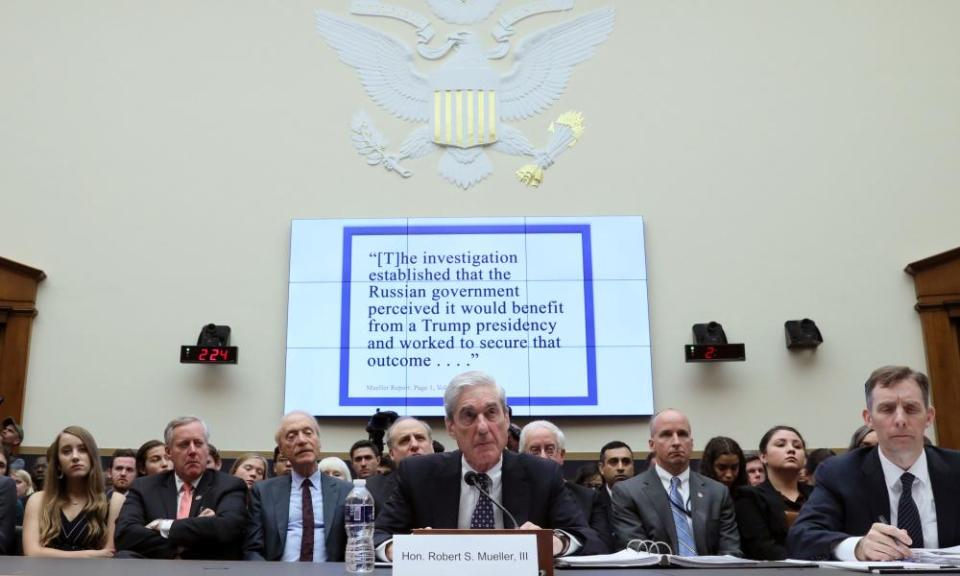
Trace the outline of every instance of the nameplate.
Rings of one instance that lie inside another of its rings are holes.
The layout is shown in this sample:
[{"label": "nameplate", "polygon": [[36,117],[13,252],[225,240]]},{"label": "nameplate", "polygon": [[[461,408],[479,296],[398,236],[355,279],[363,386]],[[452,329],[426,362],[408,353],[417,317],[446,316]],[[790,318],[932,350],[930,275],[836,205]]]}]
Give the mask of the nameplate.
[{"label": "nameplate", "polygon": [[537,576],[538,571],[536,534],[457,534],[453,535],[396,535],[393,540],[393,576],[448,576],[453,573],[459,576],[488,576],[499,573],[514,576]]}]

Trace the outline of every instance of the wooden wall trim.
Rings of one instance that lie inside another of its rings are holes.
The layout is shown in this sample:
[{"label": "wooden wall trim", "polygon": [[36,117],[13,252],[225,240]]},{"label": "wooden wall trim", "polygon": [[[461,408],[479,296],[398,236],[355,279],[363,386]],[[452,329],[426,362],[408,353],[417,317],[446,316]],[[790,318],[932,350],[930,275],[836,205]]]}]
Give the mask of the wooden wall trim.
[{"label": "wooden wall trim", "polygon": [[0,407],[0,418],[11,417],[22,423],[23,404],[29,353],[30,336],[33,319],[37,314],[36,299],[39,282],[46,278],[46,274],[41,270],[4,258],[0,256],[0,323],[3,327],[0,331],[0,391],[5,400]]},{"label": "wooden wall trim", "polygon": [[949,448],[960,449],[960,421],[952,416],[960,413],[960,329],[960,248],[956,248],[912,263],[904,270],[914,278],[917,300],[914,307],[920,316],[928,373],[931,383],[932,402],[937,412],[934,425],[939,445]]},{"label": "wooden wall trim", "polygon": [[957,330],[955,322],[945,311],[921,313],[928,374],[931,381],[932,401],[938,412],[934,425],[936,430],[939,445],[955,449],[960,448],[960,426],[956,426],[954,415],[960,413],[960,388],[957,384],[956,375],[960,373],[960,344],[957,340]]}]

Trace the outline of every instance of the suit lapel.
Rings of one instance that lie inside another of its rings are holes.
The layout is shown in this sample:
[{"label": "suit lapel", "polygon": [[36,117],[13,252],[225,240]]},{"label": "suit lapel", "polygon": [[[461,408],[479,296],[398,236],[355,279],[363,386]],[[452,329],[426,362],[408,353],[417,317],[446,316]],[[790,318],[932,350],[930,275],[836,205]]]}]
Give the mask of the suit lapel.
[{"label": "suit lapel", "polygon": [[458,528],[461,482],[461,465],[462,453],[458,450],[443,455],[436,483],[430,483],[437,488],[435,496],[437,501],[435,505],[430,506],[434,512],[436,520],[435,528]]},{"label": "suit lapel", "polygon": [[321,489],[323,512],[325,539],[329,539],[331,531],[333,527],[333,521],[339,499],[340,487],[337,483],[328,476],[321,474]]},{"label": "suit lapel", "polygon": [[277,520],[276,525],[277,535],[281,543],[281,549],[285,542],[289,518],[289,510],[291,494],[292,474],[287,474],[281,482],[277,482],[274,487],[274,496],[272,499],[274,514]]},{"label": "suit lapel", "polygon": [[167,472],[165,477],[161,482],[161,497],[164,514],[161,518],[169,518],[173,519],[177,517],[177,511],[179,499],[176,483],[174,477],[175,472]]},{"label": "suit lapel", "polygon": [[949,467],[935,450],[926,449],[927,465],[936,508],[938,537],[938,546],[943,547],[955,546],[958,538],[956,519],[957,510],[960,505],[960,494],[958,494],[956,479],[951,476]]},{"label": "suit lapel", "polygon": [[198,516],[201,507],[210,507],[209,503],[204,500],[209,500],[208,495],[212,486],[216,472],[212,470],[206,470],[200,479],[194,491],[190,507],[190,512],[189,516],[192,518]]},{"label": "suit lapel", "polygon": [[708,544],[706,531],[708,516],[710,508],[709,493],[704,479],[697,473],[690,471],[689,482],[689,499],[691,510],[695,543],[699,554],[707,554],[710,549]]},{"label": "suit lapel", "polygon": [[[512,513],[520,525],[524,524],[529,518],[530,487],[524,467],[520,464],[520,456],[509,452],[504,452],[501,473],[501,486],[503,506]],[[505,529],[511,524],[510,519],[504,516],[503,520]]]},{"label": "suit lapel", "polygon": [[650,466],[643,476],[644,490],[649,497],[656,513],[660,519],[661,524],[669,537],[671,550],[675,553],[678,551],[676,528],[673,518],[668,495],[656,471],[655,466]]},{"label": "suit lapel", "polygon": [[889,501],[889,496],[882,467],[879,459],[878,448],[872,448],[865,457],[860,469],[864,476],[862,485],[867,494],[870,509],[867,521],[868,526],[874,522],[881,516],[889,519],[891,515]]}]

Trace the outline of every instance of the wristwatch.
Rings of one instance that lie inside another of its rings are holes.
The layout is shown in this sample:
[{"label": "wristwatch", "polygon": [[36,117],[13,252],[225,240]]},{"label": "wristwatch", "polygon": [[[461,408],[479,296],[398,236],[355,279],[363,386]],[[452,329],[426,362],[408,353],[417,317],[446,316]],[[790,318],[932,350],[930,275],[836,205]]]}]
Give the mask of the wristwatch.
[{"label": "wristwatch", "polygon": [[562,556],[567,553],[570,548],[571,541],[569,536],[561,530],[554,530],[553,532],[555,537],[559,539],[562,545],[561,551],[555,555],[558,557]]}]

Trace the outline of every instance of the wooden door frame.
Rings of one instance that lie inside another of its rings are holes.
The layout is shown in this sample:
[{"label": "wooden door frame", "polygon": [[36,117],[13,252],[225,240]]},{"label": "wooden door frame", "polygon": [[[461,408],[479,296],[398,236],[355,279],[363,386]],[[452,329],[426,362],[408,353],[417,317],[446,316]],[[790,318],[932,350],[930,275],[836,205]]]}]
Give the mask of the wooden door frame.
[{"label": "wooden door frame", "polygon": [[41,270],[0,257],[0,339],[0,392],[5,400],[0,405],[0,418],[13,417],[18,422],[22,422],[26,377],[29,354],[29,345],[33,319],[37,315],[36,298],[39,283],[46,278],[46,274]]},{"label": "wooden door frame", "polygon": [[915,309],[920,315],[928,373],[931,384],[932,402],[939,414],[934,423],[939,446],[960,450],[960,419],[956,418],[960,411],[960,247],[909,264],[904,270],[914,278],[917,300]]}]

